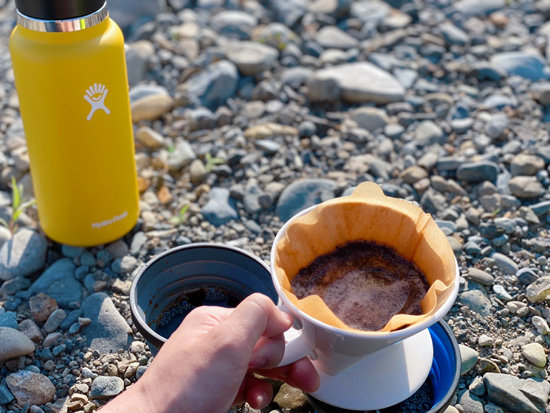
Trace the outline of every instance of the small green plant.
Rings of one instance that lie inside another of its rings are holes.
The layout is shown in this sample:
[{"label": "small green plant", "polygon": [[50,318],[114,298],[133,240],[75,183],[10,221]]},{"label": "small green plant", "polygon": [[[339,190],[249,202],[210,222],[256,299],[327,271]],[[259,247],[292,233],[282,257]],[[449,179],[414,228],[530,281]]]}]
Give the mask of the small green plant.
[{"label": "small green plant", "polygon": [[22,202],[23,185],[17,184],[16,179],[12,177],[11,184],[12,182],[12,214],[8,223],[4,218],[0,218],[0,225],[2,225],[9,229],[9,230],[12,235],[16,232],[18,228],[17,221],[22,213],[28,208],[34,204],[35,204],[35,200],[28,201],[26,202]]},{"label": "small green plant", "polygon": [[213,157],[208,153],[207,152],[205,157],[206,163],[205,168],[207,172],[211,172],[214,168],[216,165],[220,165],[225,163],[225,160],[221,159],[222,158]]},{"label": "small green plant", "polygon": [[189,204],[185,204],[179,211],[178,215],[173,217],[169,220],[172,224],[176,226],[179,225],[185,221],[186,213],[189,208]]}]

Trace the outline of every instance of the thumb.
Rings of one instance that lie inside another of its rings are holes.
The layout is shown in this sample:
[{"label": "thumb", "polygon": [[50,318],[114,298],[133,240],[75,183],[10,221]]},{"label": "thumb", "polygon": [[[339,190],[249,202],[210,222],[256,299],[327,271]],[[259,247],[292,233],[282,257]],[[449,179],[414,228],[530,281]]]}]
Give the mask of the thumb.
[{"label": "thumb", "polygon": [[275,337],[280,335],[292,325],[292,320],[287,314],[279,310],[271,300],[267,296],[257,293],[249,296],[238,305],[228,318],[221,323],[216,327],[225,331],[233,331],[235,339],[241,348],[251,354],[255,345],[261,337]]}]

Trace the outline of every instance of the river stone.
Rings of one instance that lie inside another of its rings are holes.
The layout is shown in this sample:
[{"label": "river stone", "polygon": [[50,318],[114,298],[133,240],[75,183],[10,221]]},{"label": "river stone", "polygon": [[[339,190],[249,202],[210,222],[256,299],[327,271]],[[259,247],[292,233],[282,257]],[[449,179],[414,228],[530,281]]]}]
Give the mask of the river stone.
[{"label": "river stone", "polygon": [[121,378],[114,376],[98,376],[93,380],[90,391],[90,398],[102,400],[111,398],[121,393],[124,389],[124,382]]},{"label": "river stone", "polygon": [[474,281],[484,285],[492,285],[494,281],[494,277],[486,272],[476,268],[470,267],[472,268],[468,268],[468,277]]},{"label": "river stone", "polygon": [[156,131],[149,127],[145,126],[139,128],[136,134],[136,139],[146,146],[147,148],[154,149],[158,149],[164,145],[164,139],[162,135]]},{"label": "river stone", "polygon": [[513,413],[540,413],[541,411],[528,397],[519,390],[523,386],[524,380],[508,374],[492,373],[486,373],[483,377],[485,385],[487,389],[489,400],[499,405]]},{"label": "river stone", "polygon": [[15,329],[8,327],[0,327],[0,362],[33,353],[35,349],[35,347],[31,340],[23,333]]},{"label": "river stone", "polygon": [[536,198],[540,197],[544,192],[544,188],[537,178],[532,176],[516,176],[509,180],[508,185],[511,192],[516,197],[525,199]]},{"label": "river stone", "polygon": [[526,154],[517,154],[512,160],[510,167],[510,171],[513,176],[529,176],[536,175],[538,171],[544,169],[545,165],[544,160],[538,156]]},{"label": "river stone", "polygon": [[305,394],[300,390],[289,385],[285,383],[283,383],[273,401],[278,404],[281,409],[294,411],[292,410],[298,409],[306,405],[307,401]]},{"label": "river stone", "polygon": [[440,25],[440,29],[445,40],[448,45],[456,45],[463,46],[467,44],[470,40],[467,34],[462,30],[457,27],[453,24],[449,22],[446,22]]},{"label": "river stone", "polygon": [[158,119],[166,113],[172,110],[174,102],[171,96],[162,93],[151,95],[149,95],[137,100],[131,104],[132,122],[138,122],[146,120],[152,121]]},{"label": "river stone", "polygon": [[345,100],[354,103],[360,103],[371,102],[381,104],[386,104],[402,100],[406,91],[403,87],[392,75],[368,62],[358,62],[322,69],[313,73],[312,80],[322,80],[331,79],[335,81],[338,86],[340,97]]},{"label": "river stone", "polygon": [[128,349],[132,341],[130,334],[132,330],[125,320],[120,314],[114,305],[110,297],[103,293],[94,293],[84,300],[81,307],[82,317],[91,319],[91,323],[84,327],[81,331],[85,335],[87,344],[93,352],[95,350],[103,354],[110,353],[115,353],[120,349]]},{"label": "river stone", "polygon": [[443,130],[435,123],[429,120],[421,122],[415,131],[415,142],[422,144],[427,144],[439,142],[444,136]]},{"label": "river stone", "polygon": [[299,137],[299,130],[291,126],[278,124],[272,122],[268,122],[257,125],[252,126],[245,130],[244,135],[246,139],[254,140],[261,139],[271,139],[279,137]]},{"label": "river stone", "polygon": [[459,344],[459,348],[461,356],[461,376],[467,373],[474,367],[477,362],[479,357],[479,353],[475,350],[463,344]]},{"label": "river stone", "polygon": [[29,300],[29,306],[33,320],[42,325],[48,318],[58,307],[57,301],[53,298],[43,293],[39,293],[35,296],[32,296]]},{"label": "river stone", "polygon": [[48,377],[41,374],[25,370],[21,370],[11,374],[6,378],[6,382],[10,390],[17,400],[18,404],[22,406],[26,404],[31,405],[41,405],[53,401],[55,396],[56,390],[54,386]]},{"label": "river stone", "polygon": [[484,413],[483,403],[477,396],[473,394],[468,390],[467,390],[461,394],[459,398],[459,403],[463,408],[465,412],[472,413]]},{"label": "river stone", "polygon": [[419,181],[428,177],[426,170],[419,166],[414,165],[404,170],[400,175],[400,178],[405,182],[412,185]]},{"label": "river stone", "polygon": [[247,76],[254,76],[271,68],[277,59],[278,55],[278,51],[272,47],[254,42],[242,41],[244,42],[239,42],[231,43],[224,48],[227,58],[237,66],[240,72]]},{"label": "river stone", "polygon": [[528,286],[526,290],[526,295],[529,301],[535,303],[543,301],[550,298],[550,276],[542,276]]},{"label": "river stone", "polygon": [[0,280],[8,280],[20,276],[24,277],[29,275],[40,269],[43,265],[46,259],[47,241],[42,235],[28,229],[22,228],[13,237],[5,242],[0,249]]},{"label": "river stone", "polygon": [[123,0],[109,0],[109,15],[123,28],[127,28],[137,21],[140,21],[153,19],[165,9],[165,2],[161,0],[134,0],[130,2]]},{"label": "river stone", "polygon": [[353,121],[355,121],[360,128],[373,132],[383,128],[389,123],[389,119],[385,111],[381,109],[372,107],[362,107],[357,109],[352,113],[351,117]]},{"label": "river stone", "polygon": [[16,329],[18,329],[17,315],[15,312],[9,311],[5,311],[4,308],[0,307],[0,327],[8,327]]},{"label": "river stone", "polygon": [[[14,400],[14,398],[15,398],[11,392],[5,384],[0,384],[0,406],[3,405],[7,404]],[[0,412],[4,412],[1,408]]]},{"label": "river stone", "polygon": [[473,182],[490,181],[495,182],[498,174],[498,165],[493,162],[487,161],[481,161],[479,162],[471,162],[465,163],[459,166],[457,170],[457,178],[464,181]]},{"label": "river stone", "polygon": [[544,348],[538,343],[530,343],[521,347],[521,352],[524,357],[531,363],[536,366],[541,368],[545,367],[547,361],[547,357],[545,353]]},{"label": "river stone", "polygon": [[226,60],[223,60],[212,64],[199,73],[189,78],[180,88],[184,95],[191,103],[200,104],[212,109],[225,103],[229,98],[233,97],[237,89],[238,81],[238,75],[237,68],[233,63]]},{"label": "river stone", "polygon": [[466,291],[460,294],[460,301],[465,305],[472,311],[477,313],[484,317],[491,315],[491,302],[485,294],[479,290],[469,290],[471,291]]},{"label": "river stone", "polygon": [[235,10],[229,10],[227,11],[223,11],[215,15],[210,21],[212,29],[221,34],[231,37],[238,38],[242,40],[248,39],[252,31],[258,24],[257,18],[246,12]]},{"label": "river stone", "polygon": [[82,288],[80,283],[75,279],[74,274],[75,266],[71,260],[67,258],[63,258],[53,263],[29,288],[30,295],[41,292],[56,300],[60,307],[66,307],[71,303],[80,301],[82,297]]},{"label": "river stone", "polygon": [[533,52],[506,52],[493,55],[490,60],[491,64],[504,70],[510,74],[520,76],[530,80],[537,81],[545,78],[545,62],[543,58],[540,54]]},{"label": "river stone", "polygon": [[284,223],[298,212],[302,210],[334,197],[334,191],[336,188],[336,183],[330,180],[324,179],[307,179],[294,182],[284,189],[279,198],[276,209],[276,213]]},{"label": "river stone", "polygon": [[534,404],[538,406],[541,411],[544,411],[547,405],[550,391],[550,383],[545,380],[541,380],[527,379],[522,381],[522,384],[519,390],[531,400]]},{"label": "river stone", "polygon": [[493,253],[491,256],[494,260],[499,270],[508,275],[515,275],[518,270],[518,266],[513,260],[506,256],[500,253]]},{"label": "river stone", "polygon": [[207,221],[216,226],[224,225],[225,224],[232,220],[237,220],[239,216],[236,209],[234,202],[230,197],[230,191],[226,188],[215,187],[210,190],[207,203],[201,208],[201,213]]},{"label": "river stone", "polygon": [[476,0],[461,0],[456,3],[454,7],[463,14],[467,16],[479,16],[488,15],[494,12],[503,8],[506,4],[506,0],[486,0],[482,1]]},{"label": "river stone", "polygon": [[130,44],[126,50],[126,62],[128,74],[128,82],[131,87],[138,84],[138,83],[146,78],[147,72],[151,63],[152,58],[155,54],[155,50],[153,45],[150,41],[140,40]]},{"label": "river stone", "polygon": [[186,141],[182,139],[178,139],[175,144],[174,150],[172,152],[168,153],[168,157],[166,162],[168,167],[172,171],[178,171],[190,164],[195,158],[196,160],[196,155],[191,145]]},{"label": "river stone", "polygon": [[44,325],[43,328],[46,333],[51,333],[58,329],[61,324],[67,316],[66,312],[62,309],[57,309],[51,313]]},{"label": "river stone", "polygon": [[315,38],[318,44],[324,48],[331,49],[340,49],[345,50],[359,46],[358,45],[358,41],[356,39],[345,32],[334,26],[325,26],[316,33]]},{"label": "river stone", "polygon": [[290,28],[296,24],[305,14],[307,10],[307,0],[288,0],[284,1],[276,0],[270,0],[268,3],[270,7],[274,12],[277,20],[282,23],[286,26]]}]

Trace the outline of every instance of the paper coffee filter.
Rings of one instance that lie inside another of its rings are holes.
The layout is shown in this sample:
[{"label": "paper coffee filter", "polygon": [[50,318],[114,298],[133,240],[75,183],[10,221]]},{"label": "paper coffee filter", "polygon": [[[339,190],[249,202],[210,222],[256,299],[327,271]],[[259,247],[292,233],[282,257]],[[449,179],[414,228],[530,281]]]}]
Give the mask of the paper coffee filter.
[{"label": "paper coffee filter", "polygon": [[295,219],[286,229],[285,233],[276,246],[274,261],[275,272],[285,293],[292,303],[309,315],[325,323],[341,329],[364,333],[347,325],[334,314],[318,295],[311,295],[299,300],[293,293],[290,282],[302,268],[306,267],[319,256],[333,251],[338,247],[348,242],[361,240],[370,241],[393,248],[406,259],[413,261],[426,277],[430,287],[421,304],[423,315],[398,314],[392,317],[380,332],[394,331],[422,321],[440,308],[452,292],[455,279],[455,259],[454,254],[446,237],[429,214],[424,213],[420,208],[404,200],[385,196],[379,186],[373,183],[363,183],[357,187],[352,195],[331,200],[323,203],[309,212]]}]

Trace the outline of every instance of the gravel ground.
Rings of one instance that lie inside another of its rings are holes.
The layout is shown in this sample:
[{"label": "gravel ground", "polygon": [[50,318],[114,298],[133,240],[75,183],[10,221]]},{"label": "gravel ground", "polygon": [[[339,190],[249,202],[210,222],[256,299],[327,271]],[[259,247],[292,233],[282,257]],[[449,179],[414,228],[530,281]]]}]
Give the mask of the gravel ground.
[{"label": "gravel ground", "polygon": [[[386,194],[416,202],[433,215],[451,243],[461,269],[459,298],[446,318],[460,344],[463,361],[458,392],[446,412],[550,412],[548,379],[550,266],[550,140],[547,128],[550,117],[550,1],[546,0],[432,0],[314,0],[256,1],[218,0],[110,1],[112,16],[123,26],[128,46],[127,55],[141,199],[140,222],[128,235],[109,245],[83,249],[55,244],[41,233],[34,207],[21,215],[17,234],[0,227],[0,412],[91,412],[134,382],[146,369],[153,356],[131,321],[128,298],[133,272],[140,264],[171,247],[196,242],[213,241],[243,248],[268,261],[272,240],[284,221],[302,208],[347,193],[361,181],[379,182]],[[6,42],[15,19],[11,2],[0,11],[0,216],[10,219],[11,177],[23,184],[26,200],[33,197],[26,147]],[[266,412],[312,412],[302,393],[284,385]]]}]

